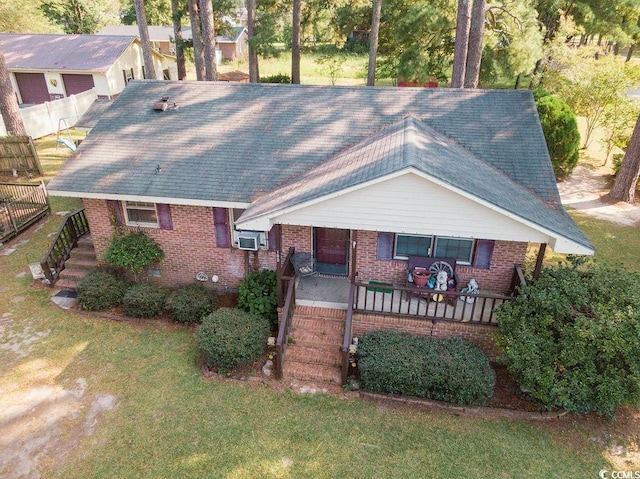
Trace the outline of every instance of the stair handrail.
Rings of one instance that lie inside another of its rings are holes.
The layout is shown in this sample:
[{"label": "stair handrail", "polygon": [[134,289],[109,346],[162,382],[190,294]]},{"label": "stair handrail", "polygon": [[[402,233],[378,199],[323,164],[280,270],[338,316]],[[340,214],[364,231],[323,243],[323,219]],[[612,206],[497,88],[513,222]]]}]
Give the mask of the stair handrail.
[{"label": "stair handrail", "polygon": [[284,366],[289,330],[290,330],[295,308],[295,276],[288,279],[287,293],[284,306],[282,310],[282,314],[278,334],[276,341],[276,378],[280,380],[283,376]]},{"label": "stair handrail", "polygon": [[61,271],[64,269],[66,260],[70,257],[70,253],[77,245],[79,239],[84,235],[89,233],[89,227],[84,208],[80,208],[66,216],[55,237],[44,256],[41,259],[40,264],[42,271],[50,286],[53,286],[59,277]]},{"label": "stair handrail", "polygon": [[352,339],[352,329],[355,292],[357,286],[351,282],[348,300],[347,310],[343,343],[341,348],[342,358],[341,381],[342,386],[347,384],[349,368],[350,364],[349,357],[350,352],[349,351]]}]

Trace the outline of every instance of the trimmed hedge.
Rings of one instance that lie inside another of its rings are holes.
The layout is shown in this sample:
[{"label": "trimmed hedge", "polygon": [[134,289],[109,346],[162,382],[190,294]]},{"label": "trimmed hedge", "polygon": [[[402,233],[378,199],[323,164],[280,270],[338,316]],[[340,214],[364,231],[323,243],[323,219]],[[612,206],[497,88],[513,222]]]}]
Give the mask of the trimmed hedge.
[{"label": "trimmed hedge", "polygon": [[238,308],[239,308],[251,313],[266,317],[270,322],[274,331],[278,326],[277,297],[277,287],[276,272],[271,270],[264,269],[258,273],[251,273],[247,275],[245,280],[239,284],[238,291]]},{"label": "trimmed hedge", "polygon": [[438,339],[422,336],[416,336],[405,332],[387,331],[374,331],[363,335],[358,345],[360,380],[363,389],[371,392],[400,394],[421,397],[463,405],[481,405],[492,397],[495,384],[495,373],[490,366],[488,357],[476,346],[457,337]]},{"label": "trimmed hedge", "polygon": [[259,357],[265,349],[270,330],[269,320],[264,317],[245,312],[241,310],[232,308],[222,308],[205,317],[195,333],[196,343],[203,359],[210,368],[223,372],[227,372],[239,366],[250,363]]},{"label": "trimmed hedge", "polygon": [[123,300],[123,307],[126,314],[133,317],[144,318],[159,316],[164,312],[168,297],[168,290],[155,284],[148,282],[141,282],[133,285],[126,291]]},{"label": "trimmed hedge", "polygon": [[200,283],[193,283],[171,293],[168,302],[167,307],[171,312],[173,318],[180,323],[201,323],[204,316],[208,315],[217,308],[217,297],[209,291]]},{"label": "trimmed hedge", "polygon": [[95,311],[112,308],[120,305],[128,285],[114,273],[103,269],[96,269],[85,275],[79,282],[77,288],[77,299],[82,309],[91,311]]}]

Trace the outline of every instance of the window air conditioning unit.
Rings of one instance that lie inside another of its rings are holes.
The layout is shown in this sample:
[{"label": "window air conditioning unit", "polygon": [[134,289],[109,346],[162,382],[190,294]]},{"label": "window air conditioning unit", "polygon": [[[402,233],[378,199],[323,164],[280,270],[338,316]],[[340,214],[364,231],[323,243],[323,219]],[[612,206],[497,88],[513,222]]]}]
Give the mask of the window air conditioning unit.
[{"label": "window air conditioning unit", "polygon": [[241,231],[238,236],[238,246],[240,250],[257,251],[260,245],[260,232],[245,231]]}]

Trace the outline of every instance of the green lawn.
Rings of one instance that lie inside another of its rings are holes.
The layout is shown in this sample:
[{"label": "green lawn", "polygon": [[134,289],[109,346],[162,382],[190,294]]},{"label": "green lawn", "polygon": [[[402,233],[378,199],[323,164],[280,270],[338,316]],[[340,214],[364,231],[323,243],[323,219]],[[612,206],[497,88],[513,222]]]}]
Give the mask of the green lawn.
[{"label": "green lawn", "polygon": [[[86,380],[86,387],[73,414],[60,413],[64,400],[75,396],[71,393],[48,405],[43,416],[57,427],[54,442],[58,446],[39,458],[42,478],[216,478],[321,478],[325,477],[382,478],[428,478],[597,477],[598,470],[608,466],[605,456],[607,445],[626,434],[619,424],[585,422],[567,418],[549,423],[528,423],[503,419],[479,419],[387,405],[377,405],[358,398],[301,395],[269,385],[204,379],[198,369],[193,336],[188,328],[152,321],[119,322],[61,310],[51,303],[49,289],[33,285],[27,267],[27,254],[42,255],[60,223],[60,216],[52,215],[42,226],[29,231],[17,241],[30,240],[9,256],[0,255],[0,364],[0,412],[14,405],[15,398],[31,398],[44,388],[72,392],[74,385]],[[638,248],[632,231],[576,215],[577,219],[599,248],[598,259],[616,262],[626,249],[629,259]],[[116,397],[116,407],[92,420],[91,403],[104,393]],[[53,171],[65,158],[51,151],[41,157],[46,169]],[[76,208],[76,201],[52,199],[54,211]],[[11,428],[13,423],[0,421],[0,438]],[[48,425],[31,425],[29,430],[36,435]],[[92,425],[91,433],[87,432],[86,420]],[[600,249],[600,242],[611,246]],[[62,467],[57,458],[65,457]]]}]

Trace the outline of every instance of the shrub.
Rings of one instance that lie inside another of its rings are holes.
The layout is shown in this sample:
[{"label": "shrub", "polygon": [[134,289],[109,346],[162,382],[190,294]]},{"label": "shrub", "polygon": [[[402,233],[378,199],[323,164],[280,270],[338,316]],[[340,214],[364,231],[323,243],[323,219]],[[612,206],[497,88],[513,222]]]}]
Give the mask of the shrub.
[{"label": "shrub", "polygon": [[614,176],[617,176],[622,165],[623,160],[625,155],[620,153],[615,153],[617,154],[613,154],[613,157],[612,168]]},{"label": "shrub", "polygon": [[636,405],[640,403],[640,274],[592,263],[580,268],[575,264],[544,269],[537,281],[520,288],[518,297],[501,306],[498,312],[499,335],[498,344],[508,359],[507,367],[514,378],[536,399],[540,401],[549,409],[560,407],[575,413],[597,412],[611,414],[618,405],[627,404]]},{"label": "shrub", "polygon": [[537,108],[555,175],[560,181],[566,178],[572,173],[578,162],[579,156],[580,136],[575,116],[566,102],[553,94],[540,97],[536,102]]},{"label": "shrub", "polygon": [[112,308],[120,305],[124,294],[127,288],[126,283],[115,274],[104,269],[97,269],[90,272],[79,281],[77,288],[77,298],[80,306],[85,310],[95,311]]},{"label": "shrub", "polygon": [[110,245],[104,255],[104,260],[109,264],[113,266],[122,268],[132,273],[135,278],[146,268],[153,264],[158,262],[164,258],[164,253],[158,244],[151,238],[141,231],[137,231],[128,234],[114,237]]},{"label": "shrub", "polygon": [[358,348],[360,377],[363,389],[381,393],[392,393],[422,397],[459,404],[483,404],[492,396],[495,383],[495,374],[490,366],[488,357],[474,345],[457,337],[441,339],[412,335],[408,333],[391,331],[376,331],[362,335]]},{"label": "shrub", "polygon": [[237,309],[227,308],[222,308],[205,317],[196,332],[195,336],[198,348],[204,361],[211,367],[221,372],[226,372],[242,365],[250,363],[259,357],[264,350],[270,330],[269,322],[266,318]]},{"label": "shrub", "polygon": [[239,286],[238,291],[238,307],[248,312],[262,316],[269,320],[273,329],[277,328],[278,315],[277,310],[276,272],[265,269],[258,273],[250,273],[246,278]]},{"label": "shrub", "polygon": [[291,78],[289,75],[283,74],[276,74],[274,75],[262,77],[260,79],[260,83],[269,83],[286,84],[290,84],[291,82]]},{"label": "shrub", "polygon": [[123,305],[125,313],[129,316],[141,318],[145,318],[159,316],[164,312],[168,297],[168,291],[164,288],[149,282],[142,282],[132,285],[126,292],[123,299]]},{"label": "shrub", "polygon": [[193,283],[171,293],[167,306],[175,320],[181,323],[200,323],[203,317],[209,314],[215,310],[217,306],[217,297],[206,289],[201,283]]}]

